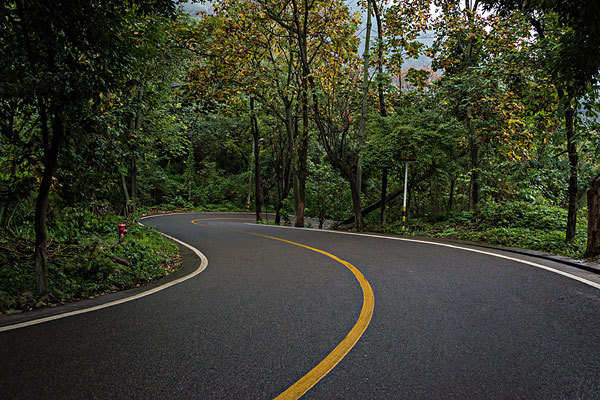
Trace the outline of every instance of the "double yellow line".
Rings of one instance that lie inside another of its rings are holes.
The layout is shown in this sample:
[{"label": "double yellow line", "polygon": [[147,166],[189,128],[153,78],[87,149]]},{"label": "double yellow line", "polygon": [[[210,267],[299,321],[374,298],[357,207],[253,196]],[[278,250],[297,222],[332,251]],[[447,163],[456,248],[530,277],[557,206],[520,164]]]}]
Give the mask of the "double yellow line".
[{"label": "double yellow line", "polygon": [[209,226],[199,222],[202,221],[220,219],[245,219],[243,218],[212,218],[210,219],[198,219],[190,221],[196,225],[220,229],[262,237],[279,241],[304,248],[324,255],[340,263],[350,270],[358,282],[361,288],[363,297],[363,302],[360,314],[355,324],[346,336],[321,362],[282,393],[274,399],[277,400],[295,400],[301,397],[332,370],[348,353],[356,344],[367,328],[371,320],[374,309],[374,293],[369,283],[360,271],[350,263],[330,253],[310,246],[280,238],[257,233],[221,227]]}]

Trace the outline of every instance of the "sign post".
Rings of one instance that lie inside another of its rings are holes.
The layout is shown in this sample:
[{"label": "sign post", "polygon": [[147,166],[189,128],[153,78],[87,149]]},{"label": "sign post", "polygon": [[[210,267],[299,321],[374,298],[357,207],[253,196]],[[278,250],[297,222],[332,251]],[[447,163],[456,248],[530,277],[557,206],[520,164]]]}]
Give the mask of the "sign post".
[{"label": "sign post", "polygon": [[403,226],[403,230],[407,229],[406,228],[407,205],[407,190],[408,174],[408,170],[409,160],[405,161],[405,167],[404,188],[404,192],[403,207],[402,218]]},{"label": "sign post", "polygon": [[405,163],[404,186],[404,194],[402,214],[402,229],[406,231],[407,205],[407,199],[408,177],[408,170],[409,162],[415,160],[414,156],[410,156],[412,157],[405,157],[400,159],[400,161],[404,161]]}]

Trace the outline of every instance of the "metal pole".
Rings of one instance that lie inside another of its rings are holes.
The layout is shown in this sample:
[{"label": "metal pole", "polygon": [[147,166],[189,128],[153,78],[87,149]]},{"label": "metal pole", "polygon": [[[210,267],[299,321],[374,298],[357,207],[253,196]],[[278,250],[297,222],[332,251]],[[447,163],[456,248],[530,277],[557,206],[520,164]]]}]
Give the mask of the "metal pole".
[{"label": "metal pole", "polygon": [[405,161],[405,168],[404,189],[404,193],[403,208],[402,217],[403,225],[403,229],[406,229],[406,225],[407,205],[407,191],[408,171],[408,161]]}]

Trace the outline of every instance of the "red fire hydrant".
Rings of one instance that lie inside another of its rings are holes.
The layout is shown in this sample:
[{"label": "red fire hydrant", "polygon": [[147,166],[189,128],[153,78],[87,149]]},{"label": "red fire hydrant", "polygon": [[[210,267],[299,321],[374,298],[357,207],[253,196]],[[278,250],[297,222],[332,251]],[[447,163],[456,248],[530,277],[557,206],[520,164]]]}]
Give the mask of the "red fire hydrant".
[{"label": "red fire hydrant", "polygon": [[125,235],[127,232],[127,230],[124,223],[122,222],[118,224],[118,233],[119,241],[120,243],[123,238],[124,240]]}]

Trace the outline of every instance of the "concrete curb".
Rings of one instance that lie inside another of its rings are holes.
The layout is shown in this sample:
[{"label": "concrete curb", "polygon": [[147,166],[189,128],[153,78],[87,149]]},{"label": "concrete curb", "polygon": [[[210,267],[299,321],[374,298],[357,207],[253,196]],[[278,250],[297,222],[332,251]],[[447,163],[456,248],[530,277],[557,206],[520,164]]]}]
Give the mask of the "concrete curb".
[{"label": "concrete curb", "polygon": [[[143,297],[146,292],[150,295],[155,292],[169,287],[185,280],[196,275],[204,269],[198,271],[204,262],[201,256],[200,256],[186,244],[181,244],[178,240],[162,234],[178,246],[182,260],[182,264],[179,269],[164,277],[139,287],[124,290],[97,296],[93,298],[76,301],[53,307],[47,307],[11,315],[0,316],[0,332],[17,328],[11,328],[11,326],[26,324],[38,320],[42,323],[51,320],[74,315],[107,307]],[[200,266],[197,264],[200,260]]]},{"label": "concrete curb", "polygon": [[549,253],[532,250],[496,245],[485,243],[466,241],[462,240],[423,236],[410,236],[368,231],[363,233],[370,234],[387,235],[392,237],[396,237],[409,239],[428,240],[435,240],[443,243],[456,244],[475,247],[497,250],[527,256],[538,258],[563,264],[578,268],[593,273],[600,274],[600,264],[585,260],[574,259],[569,257],[556,255]]}]

